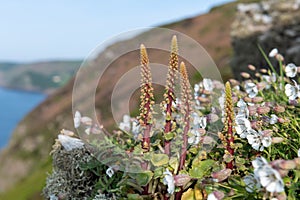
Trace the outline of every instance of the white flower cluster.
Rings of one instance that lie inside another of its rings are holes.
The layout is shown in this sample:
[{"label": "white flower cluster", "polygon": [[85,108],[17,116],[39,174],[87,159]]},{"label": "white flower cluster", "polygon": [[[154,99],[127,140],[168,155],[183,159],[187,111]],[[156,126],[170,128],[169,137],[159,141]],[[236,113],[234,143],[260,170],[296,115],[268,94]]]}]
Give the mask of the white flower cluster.
[{"label": "white flower cluster", "polygon": [[192,145],[196,145],[200,142],[201,134],[202,136],[201,132],[202,130],[202,134],[204,132],[207,124],[207,118],[204,116],[199,116],[196,112],[192,113],[193,123],[192,122],[191,132],[190,130],[191,135],[188,139],[188,143]]},{"label": "white flower cluster", "polygon": [[173,194],[175,190],[175,182],[174,178],[172,174],[169,170],[170,169],[165,169],[167,170],[163,173],[165,176],[163,180],[163,184],[168,186],[167,190],[169,194]]},{"label": "white flower cluster", "polygon": [[[257,157],[253,162],[252,160],[252,164],[254,168],[254,177],[256,177],[252,180],[258,180],[261,185],[262,186],[269,192],[273,193],[275,192],[279,193],[284,191],[284,184],[279,172],[270,165],[265,158],[261,157]],[[256,186],[258,186],[257,183],[253,182],[250,185],[250,179],[246,180],[246,182],[244,178],[245,183],[249,186],[251,185]],[[247,191],[251,191],[252,188]]]},{"label": "white flower cluster", "polygon": [[129,115],[125,115],[123,116],[123,120],[119,125],[119,127],[122,131],[129,132],[133,133],[134,137],[136,138],[140,132],[140,126],[137,119],[133,118],[132,119]]},{"label": "white flower cluster", "polygon": [[242,138],[247,138],[249,144],[256,150],[263,151],[264,147],[269,147],[271,144],[272,140],[271,136],[267,133],[265,133],[262,131],[256,131],[252,129],[251,124],[248,118],[249,116],[249,111],[247,107],[247,105],[241,98],[237,104],[239,108],[236,117],[235,121],[236,125],[235,129],[238,135]]}]

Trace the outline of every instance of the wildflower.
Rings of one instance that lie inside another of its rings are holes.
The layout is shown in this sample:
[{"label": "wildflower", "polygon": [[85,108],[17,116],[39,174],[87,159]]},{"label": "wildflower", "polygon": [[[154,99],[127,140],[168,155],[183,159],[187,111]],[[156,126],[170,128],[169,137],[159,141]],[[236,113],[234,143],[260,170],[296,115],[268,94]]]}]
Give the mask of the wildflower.
[{"label": "wildflower", "polygon": [[208,195],[207,200],[219,200],[223,199],[225,195],[224,194],[223,192],[219,191],[215,191],[213,192]]},{"label": "wildflower", "polygon": [[257,171],[257,174],[260,180],[261,185],[266,188],[266,190],[273,193],[276,192],[283,192],[284,190],[284,184],[282,179],[278,171],[274,169],[269,165],[265,165],[263,168]]},{"label": "wildflower", "polygon": [[270,124],[274,124],[278,122],[278,118],[275,114],[271,114],[270,123]]},{"label": "wildflower", "polygon": [[165,176],[163,180],[163,184],[168,186],[168,189],[167,190],[169,194],[173,194],[175,190],[175,183],[174,178],[172,174],[169,170],[170,169],[165,169],[167,170],[163,173]]},{"label": "wildflower", "polygon": [[254,168],[254,172],[255,176],[259,179],[261,185],[266,188],[266,190],[273,193],[274,192],[280,192],[284,191],[284,186],[283,181],[278,171],[274,169],[270,166],[265,158],[261,157],[257,157],[253,162],[252,160],[252,164]]},{"label": "wildflower", "polygon": [[81,123],[81,115],[79,111],[76,111],[74,117],[74,126],[75,128],[79,128],[79,127]]},{"label": "wildflower", "polygon": [[111,178],[114,174],[114,169],[111,167],[110,167],[106,170],[106,174]]},{"label": "wildflower", "polygon": [[123,118],[123,122],[120,123],[119,128],[124,131],[130,131],[131,127],[130,120],[131,120],[129,115],[124,115]]},{"label": "wildflower", "polygon": [[64,148],[65,150],[70,151],[77,148],[83,148],[84,144],[83,141],[77,138],[75,138],[65,135],[59,134],[58,136],[58,140]]},{"label": "wildflower", "polygon": [[261,75],[262,83],[265,83],[265,87],[266,89],[270,89],[272,83],[275,83],[277,78],[276,79],[276,75],[274,72],[270,75],[272,76],[266,75],[262,75],[262,77]]},{"label": "wildflower", "polygon": [[291,63],[289,63],[285,68],[285,70],[286,76],[292,78],[296,76],[297,74],[297,66],[295,64]]},{"label": "wildflower", "polygon": [[248,133],[247,138],[249,144],[256,150],[263,151],[264,147],[269,147],[271,145],[272,141],[271,135],[270,137],[269,135],[263,133],[260,131],[256,132],[255,130],[251,129],[247,131],[249,132]]},{"label": "wildflower", "polygon": [[249,110],[246,103],[241,99],[240,99],[237,104],[238,108],[239,106],[237,117],[238,118],[239,116],[242,117],[248,118],[249,116]]},{"label": "wildflower", "polygon": [[255,97],[258,93],[258,90],[256,85],[252,82],[249,82],[245,84],[245,90],[249,97],[251,98]]},{"label": "wildflower", "polygon": [[278,49],[276,48],[274,48],[270,51],[269,56],[270,57],[275,57],[278,53]]},{"label": "wildflower", "polygon": [[205,129],[207,124],[207,118],[203,116],[200,117],[200,116],[195,113],[191,114],[193,115],[193,124],[196,128],[197,127]]},{"label": "wildflower", "polygon": [[191,133],[191,135],[188,139],[188,143],[192,145],[194,145],[192,144],[196,145],[200,142],[201,134],[198,130],[192,129],[190,133]]},{"label": "wildflower", "polygon": [[236,125],[235,129],[237,133],[238,134],[239,134],[241,138],[246,138],[248,134],[248,132],[251,128],[251,126],[250,122],[247,118],[241,117],[237,117],[235,121],[237,126]]},{"label": "wildflower", "polygon": [[246,187],[245,189],[249,192],[251,193],[259,189],[260,189],[261,186],[257,177],[255,176],[253,175],[255,174],[251,174],[246,176],[243,178],[244,184],[245,182]]},{"label": "wildflower", "polygon": [[290,84],[286,84],[285,87],[285,93],[289,98],[289,100],[294,100],[298,97],[300,97],[300,87],[297,83],[297,82],[293,80],[294,82],[294,86]]},{"label": "wildflower", "polygon": [[203,80],[203,85],[204,89],[210,92],[213,90],[213,83],[211,79],[205,78]]}]

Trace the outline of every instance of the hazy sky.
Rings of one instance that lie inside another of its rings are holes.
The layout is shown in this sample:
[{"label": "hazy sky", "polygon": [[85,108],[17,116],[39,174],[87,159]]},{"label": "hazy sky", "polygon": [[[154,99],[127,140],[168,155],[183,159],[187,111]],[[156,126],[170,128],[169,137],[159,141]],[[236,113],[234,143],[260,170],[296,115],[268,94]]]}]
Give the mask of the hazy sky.
[{"label": "hazy sky", "polygon": [[199,14],[208,11],[212,6],[233,0],[187,0],[183,1],[165,0],[110,0],[106,1],[102,0],[28,0],[0,0],[0,61],[30,61],[56,59],[80,59],[85,57],[98,44],[118,33],[141,27],[153,26],[163,24]]}]

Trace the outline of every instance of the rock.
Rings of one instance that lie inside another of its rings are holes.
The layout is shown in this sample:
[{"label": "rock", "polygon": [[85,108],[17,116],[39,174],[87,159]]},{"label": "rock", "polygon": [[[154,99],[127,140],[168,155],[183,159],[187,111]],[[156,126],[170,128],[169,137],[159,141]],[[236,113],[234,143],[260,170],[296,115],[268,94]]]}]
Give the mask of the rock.
[{"label": "rock", "polygon": [[[239,77],[240,72],[244,71],[249,72],[247,67],[250,63],[259,69],[267,66],[267,64],[259,51],[258,46],[259,44],[268,56],[270,49],[277,48],[284,57],[287,62],[293,62],[297,65],[300,65],[300,45],[299,47],[300,39],[300,0],[288,0],[284,1],[278,0],[270,0],[256,3],[244,4],[238,4],[236,17],[232,25],[231,35],[234,54],[231,64],[235,77]],[[271,59],[272,64],[277,65],[276,59]]]}]

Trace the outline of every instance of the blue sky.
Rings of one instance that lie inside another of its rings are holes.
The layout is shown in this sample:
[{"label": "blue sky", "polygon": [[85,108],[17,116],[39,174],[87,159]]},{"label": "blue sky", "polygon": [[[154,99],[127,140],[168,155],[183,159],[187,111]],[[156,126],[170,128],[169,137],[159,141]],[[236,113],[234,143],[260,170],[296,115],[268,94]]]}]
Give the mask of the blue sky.
[{"label": "blue sky", "polygon": [[222,4],[233,0],[214,0],[210,1],[194,0],[177,1],[165,0],[129,0],[125,1],[119,0],[110,0],[106,1],[96,0],[28,0],[24,1],[20,0],[4,0],[0,2],[0,61],[8,61],[29,62],[41,60],[66,59],[81,59],[88,55],[91,50],[106,39],[121,32],[127,31],[138,28],[158,25],[197,15],[201,13],[206,12],[214,5]]}]

